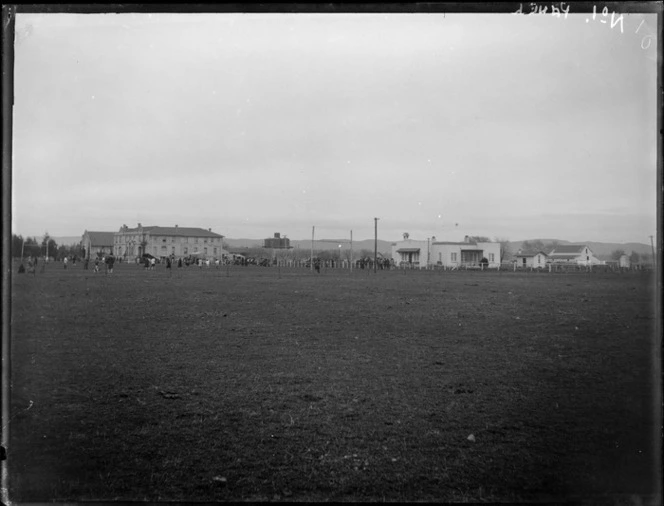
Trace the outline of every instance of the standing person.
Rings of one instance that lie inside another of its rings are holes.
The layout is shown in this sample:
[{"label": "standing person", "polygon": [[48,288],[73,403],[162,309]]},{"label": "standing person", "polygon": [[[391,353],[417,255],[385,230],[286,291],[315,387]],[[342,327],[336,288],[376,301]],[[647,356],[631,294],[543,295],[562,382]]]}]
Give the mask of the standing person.
[{"label": "standing person", "polygon": [[106,260],[107,268],[107,274],[112,274],[115,260],[115,258],[112,254],[108,256]]},{"label": "standing person", "polygon": [[64,269],[67,269],[68,259],[68,258],[66,255],[63,260],[64,265]]},{"label": "standing person", "polygon": [[96,257],[95,260],[94,273],[100,272],[99,271],[99,257]]},{"label": "standing person", "polygon": [[150,267],[150,261],[148,257],[145,257],[144,260],[144,270],[148,270]]},{"label": "standing person", "polygon": [[182,268],[182,260],[180,257],[178,260],[177,266],[178,268]]},{"label": "standing person", "polygon": [[36,274],[36,267],[31,254],[28,258],[28,267],[27,271],[29,273],[27,274],[32,273],[34,277]]},{"label": "standing person", "polygon": [[154,270],[156,265],[156,260],[154,257],[150,260],[151,266],[151,270]]},{"label": "standing person", "polygon": [[171,269],[171,259],[172,258],[168,257],[166,259],[166,267],[167,269]]},{"label": "standing person", "polygon": [[84,270],[88,270],[89,266],[89,258],[86,257],[84,260]]}]

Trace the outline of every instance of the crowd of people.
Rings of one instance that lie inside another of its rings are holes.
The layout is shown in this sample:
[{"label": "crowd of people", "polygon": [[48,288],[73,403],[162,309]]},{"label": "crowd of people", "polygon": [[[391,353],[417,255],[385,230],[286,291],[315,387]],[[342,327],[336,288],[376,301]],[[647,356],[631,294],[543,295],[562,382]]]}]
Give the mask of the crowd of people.
[{"label": "crowd of people", "polygon": [[[83,258],[83,270],[89,270],[91,260],[94,266],[92,271],[96,273],[101,271],[100,266],[103,266],[106,274],[113,274],[114,265],[117,259],[111,254],[104,256],[97,256],[92,260],[89,258]],[[26,273],[36,275],[37,266],[40,264],[40,257],[30,255],[26,258],[21,260],[18,270],[18,274]],[[67,270],[69,265],[75,266],[81,261],[77,256],[64,256],[61,260],[63,269]],[[40,272],[44,272],[46,263],[50,262],[47,257],[41,257],[41,268]]]},{"label": "crowd of people", "polygon": [[[212,267],[218,269],[225,265],[253,265],[268,266],[274,263],[266,259],[260,259],[248,258],[241,255],[235,255],[228,257],[212,259],[189,256],[177,258],[173,255],[167,257],[157,258],[148,254],[135,258],[135,263],[143,267],[145,271],[155,271],[158,264],[164,264],[166,269],[170,271],[174,266],[178,269],[191,266],[208,269]],[[106,274],[113,274],[115,262],[121,263],[123,259],[112,254],[98,254],[92,258],[86,257],[81,260],[75,256],[66,256],[60,259],[63,269],[68,269],[69,265],[74,266],[78,263],[82,263],[84,271],[92,267],[93,273],[100,273],[103,267]],[[35,274],[40,260],[42,265],[40,273],[44,271],[44,265],[49,259],[30,256],[22,260],[18,272]],[[336,261],[325,260],[314,257],[314,270],[319,273],[323,267],[336,267]],[[373,267],[373,258],[361,258],[355,261],[356,267],[361,269]],[[377,267],[381,269],[387,269],[394,268],[393,261],[386,259],[379,259]],[[305,262],[305,267],[309,267],[309,262]]]},{"label": "crowd of people", "polygon": [[[157,258],[146,253],[141,257],[136,257],[134,261],[137,266],[141,266],[146,271],[155,271],[158,265],[164,265],[169,272],[174,268],[180,269],[184,267],[198,267],[199,270],[213,268],[217,269],[227,265],[240,265],[244,266],[253,265],[268,266],[273,263],[267,259],[258,259],[250,258],[240,255],[226,256],[214,259],[202,258],[192,255],[184,257],[178,257],[172,256]],[[51,257],[50,261],[61,265],[64,270],[77,265],[77,263],[82,264],[83,271],[91,269],[95,274],[103,270],[107,274],[113,274],[115,264],[127,260],[120,257],[116,257],[112,254],[99,254],[81,259],[76,256],[66,256],[54,261]],[[36,274],[37,265],[41,263],[41,272],[44,272],[44,265],[50,260],[45,258],[38,258],[34,256],[29,256],[21,260],[18,272]],[[315,266],[317,271],[326,264],[316,258]]]}]

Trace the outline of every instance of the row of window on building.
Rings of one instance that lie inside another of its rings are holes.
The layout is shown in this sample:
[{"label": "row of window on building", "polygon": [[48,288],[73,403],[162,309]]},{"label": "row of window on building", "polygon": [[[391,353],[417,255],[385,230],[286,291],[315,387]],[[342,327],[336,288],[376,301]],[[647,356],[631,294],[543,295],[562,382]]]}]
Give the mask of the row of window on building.
[{"label": "row of window on building", "polygon": [[[176,247],[172,245],[169,253],[168,246],[162,245],[159,249],[158,246],[153,246],[153,252],[154,256],[161,256],[176,255]],[[193,254],[203,253],[205,255],[211,254],[214,256],[218,256],[220,248],[216,247],[211,248],[205,247],[199,251],[199,246],[195,246],[191,249],[191,253]],[[182,247],[182,254],[186,256],[186,255],[190,254],[190,250],[189,247]]]},{"label": "row of window on building", "polygon": [[[171,244],[177,243],[184,244],[221,244],[221,238],[209,238],[187,237],[177,237],[179,238],[171,237],[170,238],[164,237],[156,237],[151,240],[166,244],[170,243]],[[139,242],[139,236],[130,236],[132,237],[116,235],[113,240],[117,244],[130,244]]]},{"label": "row of window on building", "polygon": [[[458,262],[458,254],[457,252],[453,252],[451,253],[450,254],[450,261],[453,262]],[[495,258],[495,254],[493,253],[488,253],[487,256],[487,260],[492,263],[496,261]],[[439,253],[439,256],[438,261],[442,263],[443,259],[443,257],[442,253]]]}]

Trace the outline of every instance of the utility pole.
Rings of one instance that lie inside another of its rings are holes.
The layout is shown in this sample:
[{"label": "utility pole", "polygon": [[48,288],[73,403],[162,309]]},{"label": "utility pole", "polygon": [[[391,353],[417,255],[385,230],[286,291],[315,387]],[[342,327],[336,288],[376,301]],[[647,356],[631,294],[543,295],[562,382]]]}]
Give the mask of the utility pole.
[{"label": "utility pole", "polygon": [[374,273],[378,272],[377,271],[377,223],[379,219],[380,218],[374,217],[375,223],[375,234],[374,255]]},{"label": "utility pole", "polygon": [[353,262],[353,234],[351,229],[350,231],[350,271],[352,274]]},{"label": "utility pole", "polygon": [[653,269],[655,269],[656,264],[657,266],[656,256],[653,239],[653,237],[652,235],[648,236],[650,237],[652,253],[653,263]]},{"label": "utility pole", "polygon": [[426,268],[427,270],[429,269],[430,261],[430,238],[427,238],[427,264]]},{"label": "utility pole", "polygon": [[311,251],[310,265],[312,273],[314,269],[314,240],[315,226],[312,226],[312,232]]}]

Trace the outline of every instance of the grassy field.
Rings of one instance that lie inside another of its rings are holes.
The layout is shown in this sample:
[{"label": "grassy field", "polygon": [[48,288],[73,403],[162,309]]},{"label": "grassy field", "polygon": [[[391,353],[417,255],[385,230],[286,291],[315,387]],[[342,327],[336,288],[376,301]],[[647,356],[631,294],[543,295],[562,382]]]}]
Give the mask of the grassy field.
[{"label": "grassy field", "polygon": [[394,501],[495,502],[575,500],[600,504],[655,504],[660,502],[659,384],[660,360],[652,275],[644,274],[565,274],[493,272],[368,272],[290,270],[255,267],[201,270],[190,266],[170,276],[164,267],[149,272],[133,265],[119,265],[111,277],[57,264],[38,276],[14,275],[12,289],[12,375],[9,465],[10,498],[17,502],[110,500],[191,501]]}]

